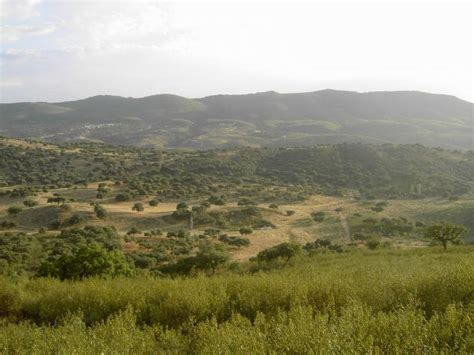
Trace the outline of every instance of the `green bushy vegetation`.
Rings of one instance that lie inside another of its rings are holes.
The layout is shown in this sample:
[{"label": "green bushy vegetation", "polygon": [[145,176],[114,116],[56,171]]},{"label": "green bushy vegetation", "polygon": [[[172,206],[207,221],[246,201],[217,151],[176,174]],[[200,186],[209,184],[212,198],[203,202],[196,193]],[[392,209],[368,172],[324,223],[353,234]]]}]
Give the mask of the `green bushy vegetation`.
[{"label": "green bushy vegetation", "polygon": [[[33,234],[7,232],[0,235],[0,274],[7,275],[40,276],[50,276],[62,279],[79,279],[96,275],[102,276],[131,275],[135,269],[146,269],[153,273],[189,274],[193,271],[215,270],[217,266],[229,260],[229,254],[224,246],[243,248],[250,244],[248,239],[234,236],[222,235],[218,238],[205,234],[191,234],[186,231],[170,232],[165,236],[159,231],[150,231],[144,235],[138,230],[132,228],[125,236],[119,235],[113,227],[87,226],[83,228],[74,228],[63,230],[57,235],[45,232]],[[125,241],[132,242],[139,246],[138,250],[130,251],[124,254],[123,245]]]},{"label": "green bushy vegetation", "polygon": [[374,235],[390,237],[395,236],[401,236],[413,234],[419,234],[424,232],[424,225],[418,227],[413,223],[402,217],[400,218],[374,218],[354,217],[352,220],[352,230],[356,239],[364,240],[369,237]]},{"label": "green bushy vegetation", "polygon": [[0,144],[0,353],[239,353],[244,354],[263,353],[474,353],[474,252],[468,241],[473,232],[472,205],[474,162],[472,152],[459,152],[413,146],[371,145],[351,144],[297,148],[232,149],[205,151],[174,151],[89,144],[52,145],[4,139]]},{"label": "green bushy vegetation", "polygon": [[237,271],[224,271],[211,277],[201,275],[194,278],[158,279],[147,277],[104,279],[93,278],[80,281],[63,282],[52,279],[0,279],[0,352],[5,353],[95,353],[99,352],[124,353],[299,353],[472,353],[474,349],[474,263],[472,247],[457,247],[444,252],[440,249],[338,253],[326,253],[292,259],[283,267],[273,271],[248,274]]},{"label": "green bushy vegetation", "polygon": [[[43,188],[65,187],[109,180],[126,183],[126,189],[115,197],[120,201],[126,201],[138,196],[157,195],[166,199],[212,196],[210,203],[225,204],[225,196],[216,196],[220,190],[237,192],[242,204],[248,205],[270,197],[261,186],[294,186],[280,195],[281,199],[299,199],[310,193],[340,195],[349,189],[367,198],[379,197],[386,198],[408,197],[419,198],[430,196],[457,196],[472,192],[474,171],[474,156],[472,152],[459,152],[428,148],[417,145],[410,146],[347,144],[298,148],[260,149],[247,148],[191,152],[162,151],[150,148],[114,147],[96,144],[84,144],[52,146],[48,149],[27,146],[9,145],[7,141],[0,140],[0,185],[9,186],[27,184],[27,188],[9,190],[3,194],[27,196]],[[98,187],[100,198],[107,196],[108,190],[103,187]],[[383,209],[383,205],[375,208]]]},{"label": "green bushy vegetation", "polygon": [[[74,228],[61,231],[58,235],[44,232],[33,234],[7,232],[0,235],[0,274],[21,275],[35,275],[42,269],[44,273],[59,277],[62,272],[74,272],[71,262],[79,251],[82,251],[83,256],[95,250],[105,257],[109,256],[106,252],[121,253],[122,247],[122,239],[112,227],[87,226],[81,229]],[[83,260],[78,260],[74,264],[81,264],[89,262],[91,267],[95,261],[92,256]],[[66,264],[72,266],[66,271]]]}]

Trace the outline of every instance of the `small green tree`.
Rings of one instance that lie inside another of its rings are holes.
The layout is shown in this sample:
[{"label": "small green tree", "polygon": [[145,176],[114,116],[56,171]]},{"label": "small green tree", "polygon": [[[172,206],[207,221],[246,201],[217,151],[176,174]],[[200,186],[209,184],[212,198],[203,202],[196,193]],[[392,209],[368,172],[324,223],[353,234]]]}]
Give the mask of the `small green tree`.
[{"label": "small green tree", "polygon": [[132,270],[125,257],[122,252],[116,250],[111,252],[108,251],[96,243],[79,248],[76,252],[63,254],[59,258],[41,263],[38,276],[48,276],[58,278],[62,280],[69,279],[80,279],[93,276],[109,276],[126,275],[128,276],[132,274]]},{"label": "small green tree", "polygon": [[75,213],[77,214],[74,214],[63,222],[63,225],[66,226],[71,226],[79,224],[85,221],[84,215],[83,217],[82,215]]},{"label": "small green tree", "polygon": [[257,259],[260,261],[270,261],[281,258],[286,260],[287,262],[301,251],[301,245],[285,242],[280,244],[262,251],[257,254]]},{"label": "small green tree", "polygon": [[379,237],[373,236],[367,239],[369,240],[366,241],[366,245],[368,249],[373,250],[378,249],[381,243],[381,238]]},{"label": "small green tree", "polygon": [[223,249],[211,246],[201,247],[195,258],[197,268],[205,270],[207,269],[211,269],[213,274],[217,267],[222,264],[228,261],[230,256],[229,256],[228,252]]},{"label": "small green tree", "polygon": [[107,217],[107,213],[105,208],[102,206],[98,204],[95,204],[94,207],[94,211],[96,215],[97,218],[101,219],[105,219]]},{"label": "small green tree", "polygon": [[208,198],[208,202],[215,205],[222,206],[226,204],[226,201],[224,196],[219,196],[221,197],[216,196],[212,196]]},{"label": "small green tree", "polygon": [[188,204],[185,202],[181,202],[177,204],[176,210],[187,210],[188,208]]},{"label": "small green tree", "polygon": [[149,205],[152,207],[154,207],[158,206],[159,202],[157,199],[153,199],[149,201]]},{"label": "small green tree", "polygon": [[137,227],[133,226],[127,233],[127,235],[134,235],[143,233],[137,228]]},{"label": "small green tree", "polygon": [[115,196],[115,200],[118,202],[125,202],[130,200],[130,196],[128,194],[124,193],[120,193]]},{"label": "small green tree", "polygon": [[319,222],[323,222],[326,216],[325,212],[321,211],[319,212],[315,212],[311,213],[311,215],[314,221]]},{"label": "small green tree", "polygon": [[183,258],[174,263],[165,265],[159,269],[162,273],[176,274],[189,274],[193,270],[210,271],[214,274],[218,266],[225,263],[229,260],[229,253],[224,249],[217,246],[209,245],[201,246],[197,254],[193,256]]},{"label": "small green tree", "polygon": [[38,205],[38,202],[34,200],[28,199],[30,200],[27,200],[23,201],[24,206],[29,207],[33,207]]},{"label": "small green tree", "polygon": [[468,230],[462,225],[445,222],[441,222],[432,225],[427,228],[425,234],[426,237],[431,238],[435,242],[440,243],[443,247],[446,251],[448,243],[457,244],[461,243],[461,238]]},{"label": "small green tree", "polygon": [[47,199],[47,203],[51,203],[64,204],[66,201],[66,199],[62,197],[56,196],[55,197],[51,197]]},{"label": "small green tree", "polygon": [[200,204],[200,205],[203,209],[207,209],[211,207],[211,204],[207,201],[205,201]]},{"label": "small green tree", "polygon": [[132,208],[133,211],[141,212],[144,211],[144,207],[142,203],[135,203]]},{"label": "small green tree", "polygon": [[258,204],[253,200],[245,197],[238,201],[238,206],[254,206]]},{"label": "small green tree", "polygon": [[243,227],[239,229],[239,233],[242,235],[248,235],[253,233],[253,229],[249,227]]},{"label": "small green tree", "polygon": [[189,207],[187,203],[185,202],[181,202],[177,204],[176,209],[173,213],[172,215],[174,218],[181,219],[186,219],[190,217],[191,213],[188,208]]},{"label": "small green tree", "polygon": [[22,208],[17,206],[11,206],[7,209],[7,213],[10,215],[15,216],[19,214],[21,211],[22,213]]}]

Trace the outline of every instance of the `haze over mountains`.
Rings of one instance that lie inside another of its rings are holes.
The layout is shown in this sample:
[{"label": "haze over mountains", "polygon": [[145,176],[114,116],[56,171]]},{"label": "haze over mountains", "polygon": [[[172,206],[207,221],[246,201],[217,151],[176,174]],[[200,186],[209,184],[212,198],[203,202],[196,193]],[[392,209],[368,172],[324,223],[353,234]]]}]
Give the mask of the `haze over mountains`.
[{"label": "haze over mountains", "polygon": [[267,92],[244,95],[219,95],[193,99],[168,94],[136,98],[128,98],[117,96],[97,96],[81,100],[57,103],[17,103],[0,105],[0,136],[37,138],[57,142],[84,140],[117,144],[179,148],[217,148],[239,146],[288,146],[351,142],[378,143],[419,143],[424,145],[454,149],[473,149],[473,104],[451,96],[408,91],[359,93],[346,91],[324,90],[307,93],[283,94],[275,92]]}]

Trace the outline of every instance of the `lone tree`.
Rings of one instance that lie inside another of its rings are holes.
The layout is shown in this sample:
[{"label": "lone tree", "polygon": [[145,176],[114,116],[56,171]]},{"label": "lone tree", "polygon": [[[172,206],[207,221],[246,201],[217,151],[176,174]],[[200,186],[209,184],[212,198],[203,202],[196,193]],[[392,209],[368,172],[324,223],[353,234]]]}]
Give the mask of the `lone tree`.
[{"label": "lone tree", "polygon": [[115,200],[118,202],[126,202],[130,200],[130,196],[128,194],[124,193],[120,193],[115,196]]},{"label": "lone tree", "polygon": [[281,258],[288,262],[289,260],[300,252],[301,248],[298,244],[294,244],[285,242],[264,250],[258,253],[257,260],[262,261],[270,261]]},{"label": "lone tree", "polygon": [[62,255],[58,258],[45,261],[41,265],[37,276],[48,276],[58,278],[62,280],[69,279],[81,279],[93,276],[114,276],[123,275],[130,276],[133,271],[123,253],[117,250],[109,251],[98,244],[94,243],[80,248],[74,252],[69,252]]},{"label": "lone tree", "polygon": [[314,221],[319,222],[323,222],[326,216],[325,212],[321,211],[319,212],[315,212],[311,213],[311,215]]},{"label": "lone tree", "polygon": [[102,206],[101,205],[96,203],[95,205],[94,203],[94,211],[97,217],[101,219],[105,219],[107,215],[106,209]]},{"label": "lone tree", "polygon": [[188,208],[188,204],[185,202],[181,202],[177,204],[176,210],[187,210]]},{"label": "lone tree", "polygon": [[135,203],[132,208],[133,211],[141,212],[144,211],[144,207],[142,203]]},{"label": "lone tree", "polygon": [[230,257],[229,253],[223,248],[219,248],[219,246],[210,245],[200,246],[200,249],[196,255],[179,259],[177,262],[171,264],[167,264],[160,268],[160,272],[171,274],[181,274],[183,275],[190,274],[192,270],[203,271],[209,271],[214,274],[218,266],[227,262]]},{"label": "lone tree", "polygon": [[27,200],[23,201],[24,206],[29,207],[33,207],[38,205],[38,202],[34,200],[28,199],[30,200]]},{"label": "lone tree", "polygon": [[10,215],[15,216],[19,214],[21,211],[22,213],[22,208],[17,206],[11,206],[7,209],[7,213]]},{"label": "lone tree", "polygon": [[173,213],[172,215],[174,218],[181,219],[186,219],[190,218],[191,211],[189,211],[188,207],[189,207],[187,203],[185,202],[181,202],[177,204],[176,209]]},{"label": "lone tree", "polygon": [[149,201],[149,205],[152,207],[154,207],[158,206],[159,202],[157,199],[153,199]]},{"label": "lone tree", "polygon": [[244,198],[243,198],[238,202],[238,206],[253,206],[257,205],[257,203],[251,199],[246,197]]},{"label": "lone tree", "polygon": [[51,197],[47,199],[47,203],[51,203],[64,204],[66,201],[66,199],[62,197],[59,197],[55,196],[57,197]]},{"label": "lone tree", "polygon": [[242,235],[248,235],[253,233],[253,229],[249,227],[243,227],[239,229],[239,233]]},{"label": "lone tree", "polygon": [[445,222],[441,222],[429,226],[426,230],[425,236],[431,238],[435,242],[441,243],[444,249],[447,250],[447,246],[450,241],[453,244],[458,244],[461,242],[461,238],[468,230],[462,225]]}]

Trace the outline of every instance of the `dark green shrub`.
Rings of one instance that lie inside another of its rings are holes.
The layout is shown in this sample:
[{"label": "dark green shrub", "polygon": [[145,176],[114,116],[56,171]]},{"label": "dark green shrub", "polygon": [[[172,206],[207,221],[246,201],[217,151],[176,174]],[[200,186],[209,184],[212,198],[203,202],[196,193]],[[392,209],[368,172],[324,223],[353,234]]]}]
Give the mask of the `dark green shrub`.
[{"label": "dark green shrub", "polygon": [[248,235],[253,233],[253,229],[248,227],[243,227],[239,229],[239,233],[242,235]]},{"label": "dark green shrub", "polygon": [[22,212],[22,208],[17,206],[11,206],[7,209],[7,213],[10,215],[15,216]]},{"label": "dark green shrub", "polygon": [[270,248],[262,251],[258,253],[257,258],[260,261],[270,261],[281,258],[288,262],[290,258],[294,257],[296,255],[300,252],[301,248],[299,245],[285,242]]},{"label": "dark green shrub", "polygon": [[323,222],[326,216],[326,213],[322,211],[318,211],[320,212],[315,212],[311,213],[311,215],[314,221],[319,222]]},{"label": "dark green shrub", "polygon": [[39,269],[38,276],[48,276],[58,278],[62,280],[69,279],[80,279],[93,276],[113,276],[124,275],[131,276],[132,270],[126,259],[122,253],[116,250],[111,252],[106,250],[98,244],[92,244],[80,248],[74,252],[61,255],[59,258],[50,260],[43,262]]},{"label": "dark green shrub", "polygon": [[120,193],[115,196],[115,200],[118,202],[125,202],[130,201],[130,195],[122,193]]},{"label": "dark green shrub", "polygon": [[142,203],[136,203],[132,206],[132,210],[137,212],[141,212],[144,211],[144,207]]},{"label": "dark green shrub", "polygon": [[149,206],[154,207],[158,206],[159,202],[157,199],[153,199],[149,201]]},{"label": "dark green shrub", "polygon": [[38,202],[34,200],[27,200],[23,201],[24,206],[29,207],[33,207],[38,205]]}]

